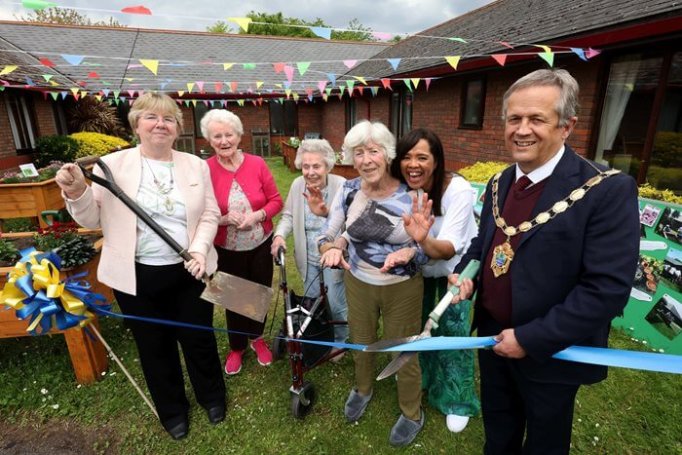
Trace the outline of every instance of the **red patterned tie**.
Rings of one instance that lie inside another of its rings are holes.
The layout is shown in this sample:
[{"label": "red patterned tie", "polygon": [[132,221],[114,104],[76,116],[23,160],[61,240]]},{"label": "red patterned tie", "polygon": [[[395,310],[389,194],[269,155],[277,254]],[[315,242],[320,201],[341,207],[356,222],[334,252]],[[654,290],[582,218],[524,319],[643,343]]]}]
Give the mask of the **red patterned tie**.
[{"label": "red patterned tie", "polygon": [[528,177],[524,175],[519,178],[515,183],[515,190],[520,192],[524,190],[530,185],[533,183]]}]

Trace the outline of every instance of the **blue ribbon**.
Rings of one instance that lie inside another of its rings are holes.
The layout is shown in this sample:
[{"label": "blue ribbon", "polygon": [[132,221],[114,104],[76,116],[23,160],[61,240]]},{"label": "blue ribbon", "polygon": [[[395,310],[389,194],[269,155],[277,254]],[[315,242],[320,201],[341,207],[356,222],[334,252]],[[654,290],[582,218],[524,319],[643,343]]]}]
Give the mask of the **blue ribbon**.
[{"label": "blue ribbon", "polygon": [[[682,374],[682,356],[665,354],[580,346],[572,346],[552,356],[557,359],[575,362],[667,373]],[[494,337],[430,337],[384,349],[385,352],[452,350],[489,348],[496,344]],[[223,329],[167,320],[128,315],[113,312],[97,307],[93,310],[102,315],[172,326],[226,333],[252,334]],[[277,337],[286,341],[290,341],[345,349],[364,350],[366,345],[302,339],[293,339],[286,337]]]}]

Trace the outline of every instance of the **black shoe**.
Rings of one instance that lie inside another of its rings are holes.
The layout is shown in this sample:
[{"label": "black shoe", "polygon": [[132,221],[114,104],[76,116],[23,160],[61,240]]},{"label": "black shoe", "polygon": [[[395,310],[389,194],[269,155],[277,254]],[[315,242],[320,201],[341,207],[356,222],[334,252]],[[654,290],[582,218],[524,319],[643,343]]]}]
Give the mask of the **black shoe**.
[{"label": "black shoe", "polygon": [[224,420],[226,414],[226,410],[224,405],[217,405],[211,407],[206,410],[209,422],[214,425],[216,425]]},{"label": "black shoe", "polygon": [[189,429],[189,423],[187,419],[185,419],[169,428],[166,428],[166,430],[174,440],[179,440],[184,438],[187,436]]}]

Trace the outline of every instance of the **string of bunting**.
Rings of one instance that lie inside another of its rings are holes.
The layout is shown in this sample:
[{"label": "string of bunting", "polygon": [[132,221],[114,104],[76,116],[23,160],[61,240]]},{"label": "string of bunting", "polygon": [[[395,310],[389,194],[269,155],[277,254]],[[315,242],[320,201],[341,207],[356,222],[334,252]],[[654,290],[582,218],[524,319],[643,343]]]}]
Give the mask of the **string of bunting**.
[{"label": "string of bunting", "polygon": [[9,273],[7,282],[0,293],[0,305],[5,305],[15,310],[17,318],[30,321],[27,330],[31,335],[45,334],[54,328],[65,330],[76,326],[85,327],[92,319],[97,309],[109,310],[110,306],[103,295],[92,292],[89,283],[80,280],[86,273],[75,275],[65,280],[60,279],[61,258],[54,252],[41,253],[33,248],[21,250],[21,258]]}]

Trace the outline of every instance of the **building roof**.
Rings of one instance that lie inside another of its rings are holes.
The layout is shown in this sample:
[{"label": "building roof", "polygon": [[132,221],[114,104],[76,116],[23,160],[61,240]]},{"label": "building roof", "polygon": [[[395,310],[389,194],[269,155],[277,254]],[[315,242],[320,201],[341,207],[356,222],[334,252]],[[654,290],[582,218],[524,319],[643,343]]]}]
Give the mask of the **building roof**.
[{"label": "building roof", "polygon": [[[216,92],[215,83],[223,83],[222,93],[230,93],[230,82],[237,82],[237,93],[242,95],[250,89],[254,92],[284,92],[287,77],[284,71],[276,72],[273,64],[282,62],[295,69],[291,91],[302,93],[311,88],[317,90],[318,81],[329,81],[328,72],[338,78],[349,71],[343,60],[364,60],[385,49],[388,45],[374,42],[361,42],[179,31],[165,31],[129,28],[89,27],[39,24],[6,21],[0,21],[0,70],[6,65],[19,65],[15,71],[0,78],[24,83],[27,75],[39,86],[51,86],[41,75],[50,74],[60,90],[79,86],[90,92],[102,90],[157,90],[170,92],[187,91],[187,83],[195,83],[194,94],[203,82],[205,92]],[[158,60],[157,75],[140,63],[139,59]],[[297,68],[297,62],[310,62],[310,66],[302,77]],[[79,64],[69,64],[66,59],[79,57],[84,57]],[[41,63],[40,58],[48,58],[55,66],[51,68]],[[253,64],[253,70],[243,64]],[[233,64],[226,70],[224,64]],[[258,90],[257,83],[262,83]]]},{"label": "building roof", "polygon": [[[545,45],[598,31],[656,19],[682,17],[682,2],[665,0],[499,0],[485,6],[421,32],[390,47],[352,70],[351,74],[372,78],[389,77],[437,67],[449,66],[444,59],[445,56],[461,56],[463,61],[497,53],[514,53],[503,42],[511,43],[516,49],[528,48],[530,44]],[[399,66],[395,71],[386,59],[401,58]],[[678,30],[682,28],[682,19],[678,19]],[[456,41],[451,38],[462,38],[467,42]],[[490,58],[487,64],[496,65]],[[535,48],[535,52],[543,50]]]}]

